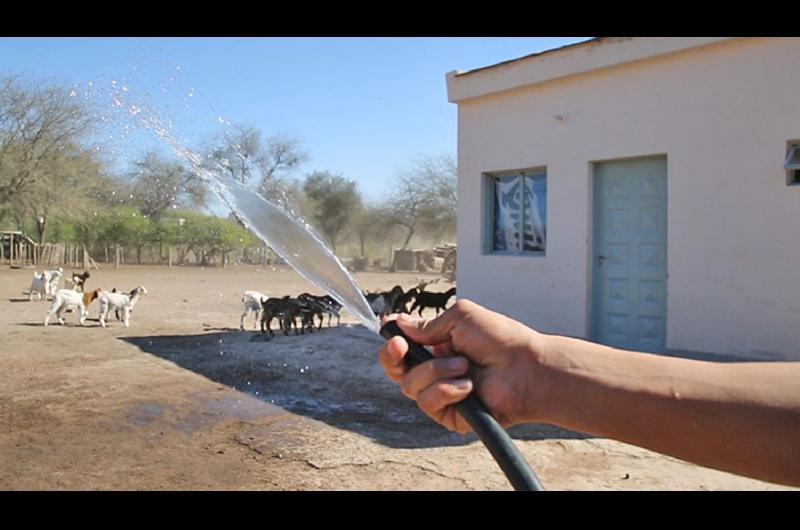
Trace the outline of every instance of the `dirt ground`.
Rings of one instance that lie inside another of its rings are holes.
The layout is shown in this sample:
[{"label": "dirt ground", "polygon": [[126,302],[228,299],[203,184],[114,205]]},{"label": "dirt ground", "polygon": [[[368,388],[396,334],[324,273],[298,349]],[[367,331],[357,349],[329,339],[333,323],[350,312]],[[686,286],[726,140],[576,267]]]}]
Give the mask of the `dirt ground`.
[{"label": "dirt ground", "polygon": [[[345,316],[341,326],[302,336],[279,336],[267,342],[254,330],[238,331],[242,291],[252,289],[277,296],[316,290],[290,269],[231,266],[225,269],[140,266],[93,270],[87,286],[127,290],[143,284],[149,292],[136,307],[129,329],[114,321],[104,330],[97,321],[98,303],[91,306],[87,327],[81,328],[74,313],[66,315],[67,327],[41,325],[49,303],[26,300],[32,270],[0,270],[0,490],[506,490],[511,488],[488,452],[476,438],[447,432],[418,411],[382,373],[376,355],[381,339]],[[702,468],[618,442],[590,437],[543,424],[513,428],[510,432],[548,490],[758,490],[791,489]],[[363,289],[411,287],[419,274],[358,273],[355,278]]]}]

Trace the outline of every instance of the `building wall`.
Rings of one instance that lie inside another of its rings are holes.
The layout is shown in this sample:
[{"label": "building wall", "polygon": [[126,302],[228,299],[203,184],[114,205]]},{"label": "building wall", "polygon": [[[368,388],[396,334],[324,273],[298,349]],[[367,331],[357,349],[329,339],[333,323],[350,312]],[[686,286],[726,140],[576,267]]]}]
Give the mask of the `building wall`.
[{"label": "building wall", "polygon": [[[787,186],[783,166],[787,141],[800,139],[800,38],[758,38],[732,40],[459,102],[459,159],[458,296],[468,297],[550,333],[587,337],[590,320],[592,162],[666,154],[668,187],[668,253],[667,348],[752,357],[800,359],[800,237],[800,186]],[[483,173],[487,172],[547,166],[548,184],[548,239],[546,256],[493,256],[482,254]]]}]

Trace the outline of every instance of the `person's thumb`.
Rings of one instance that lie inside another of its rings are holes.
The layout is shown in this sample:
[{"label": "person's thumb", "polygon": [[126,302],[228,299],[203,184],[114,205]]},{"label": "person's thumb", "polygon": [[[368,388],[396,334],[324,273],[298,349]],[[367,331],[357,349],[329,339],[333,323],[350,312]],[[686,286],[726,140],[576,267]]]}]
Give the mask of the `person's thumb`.
[{"label": "person's thumb", "polygon": [[451,331],[455,323],[454,313],[450,311],[446,311],[438,317],[433,319],[424,319],[416,318],[406,314],[399,315],[396,321],[401,330],[412,340],[423,345],[435,345],[450,342],[451,338]]}]

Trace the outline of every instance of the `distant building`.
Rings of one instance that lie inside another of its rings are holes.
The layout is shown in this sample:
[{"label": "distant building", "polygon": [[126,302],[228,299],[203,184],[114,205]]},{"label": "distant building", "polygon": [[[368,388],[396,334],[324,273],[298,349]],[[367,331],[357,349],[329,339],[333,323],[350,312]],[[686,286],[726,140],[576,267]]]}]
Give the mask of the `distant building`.
[{"label": "distant building", "polygon": [[548,332],[577,336],[620,347],[658,352],[695,351],[751,358],[800,360],[800,239],[795,233],[800,221],[800,38],[660,38],[601,38],[463,73],[447,73],[448,99],[458,105],[458,293]]}]

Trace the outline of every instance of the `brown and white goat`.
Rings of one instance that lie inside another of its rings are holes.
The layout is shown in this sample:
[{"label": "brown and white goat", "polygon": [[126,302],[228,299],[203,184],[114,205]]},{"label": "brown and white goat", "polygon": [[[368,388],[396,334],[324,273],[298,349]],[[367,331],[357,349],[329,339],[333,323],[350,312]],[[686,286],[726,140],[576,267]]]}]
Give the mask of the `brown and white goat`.
[{"label": "brown and white goat", "polygon": [[53,296],[53,302],[44,320],[44,326],[48,326],[50,318],[55,314],[60,324],[65,326],[65,322],[61,315],[64,310],[73,308],[78,309],[80,325],[84,326],[88,312],[87,308],[94,299],[98,297],[101,290],[97,289],[89,292],[79,293],[70,289],[58,289]]}]

